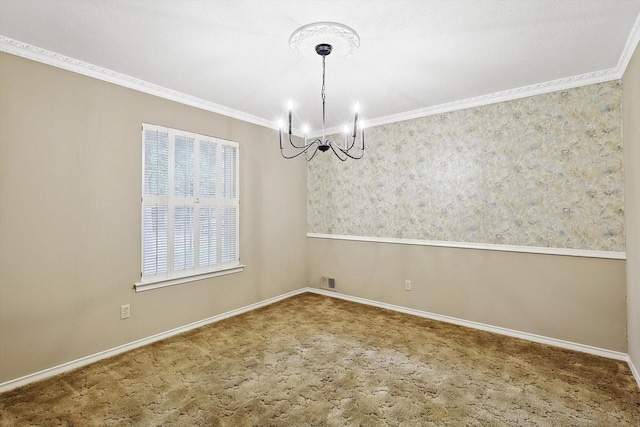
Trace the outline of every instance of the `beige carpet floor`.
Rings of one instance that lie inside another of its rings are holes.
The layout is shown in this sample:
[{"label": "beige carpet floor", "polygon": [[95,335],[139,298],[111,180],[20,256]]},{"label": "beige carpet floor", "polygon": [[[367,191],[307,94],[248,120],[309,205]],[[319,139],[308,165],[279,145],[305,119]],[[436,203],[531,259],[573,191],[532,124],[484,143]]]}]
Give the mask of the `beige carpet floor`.
[{"label": "beige carpet floor", "polygon": [[420,318],[314,294],[303,294],[55,377],[0,394],[0,425],[5,426],[466,426],[640,426],[640,391],[625,363]]}]

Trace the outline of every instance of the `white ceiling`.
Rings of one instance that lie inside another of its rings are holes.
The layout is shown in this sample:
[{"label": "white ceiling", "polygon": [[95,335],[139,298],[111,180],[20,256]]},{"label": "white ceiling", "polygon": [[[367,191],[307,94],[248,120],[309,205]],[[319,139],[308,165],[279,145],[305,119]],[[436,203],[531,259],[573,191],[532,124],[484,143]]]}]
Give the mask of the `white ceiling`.
[{"label": "white ceiling", "polygon": [[318,130],[321,113],[321,58],[315,54],[302,59],[289,50],[288,39],[297,28],[316,21],[340,22],[356,30],[361,40],[360,48],[347,59],[327,56],[327,127],[337,126],[351,119],[350,109],[357,99],[368,122],[376,123],[418,115],[436,106],[510,91],[515,92],[553,82],[576,82],[576,76],[610,79],[624,67],[638,40],[640,0],[425,0],[307,1],[235,0],[231,1],[155,0],[0,0],[0,36],[14,40],[204,100],[257,122],[274,123],[284,115],[286,100],[292,98],[296,104],[295,116]]}]

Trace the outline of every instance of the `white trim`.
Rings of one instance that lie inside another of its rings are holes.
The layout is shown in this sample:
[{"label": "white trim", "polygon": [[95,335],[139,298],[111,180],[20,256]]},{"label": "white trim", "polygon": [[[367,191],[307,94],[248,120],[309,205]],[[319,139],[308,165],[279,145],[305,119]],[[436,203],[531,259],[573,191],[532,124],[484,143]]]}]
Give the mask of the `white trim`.
[{"label": "white trim", "polygon": [[303,288],[274,297],[243,307],[199,321],[145,338],[72,361],[12,380],[0,384],[0,393],[34,382],[38,381],[94,363],[103,359],[117,355],[164,339],[231,317],[263,307],[299,294],[305,293],[307,290]]},{"label": "white trim", "polygon": [[260,308],[291,297],[308,292],[373,306],[416,316],[500,334],[558,347],[627,362],[639,386],[640,386],[640,376],[627,354],[599,348],[517,331],[513,330],[455,318],[389,304],[310,287],[306,287],[262,301],[164,332],[72,361],[15,379],[0,383],[0,393],[82,367],[119,354],[222,320]]},{"label": "white trim", "polygon": [[[608,69],[531,85],[525,86],[465,99],[459,100],[400,113],[365,120],[366,125],[365,129],[378,126],[460,110],[477,107],[539,95],[609,81],[620,79],[621,74],[617,67]],[[340,134],[343,128],[335,127],[326,130],[325,134]],[[309,137],[317,137],[316,133],[309,134]]]},{"label": "white trim", "polygon": [[531,85],[525,86],[465,99],[427,107],[401,113],[366,120],[366,127],[377,126],[439,114],[460,110],[477,107],[539,95],[619,79],[621,73],[615,68],[608,69]]},{"label": "white trim", "polygon": [[[0,35],[0,51],[5,52],[129,88],[170,100],[276,130],[278,126],[276,122],[236,110],[120,73],[22,42]],[[404,112],[376,118],[366,119],[366,126],[371,127],[486,105],[603,82],[621,79],[640,39],[640,16],[639,14],[630,33],[616,67],[516,88]],[[342,128],[335,127],[326,130],[326,134],[342,133]],[[295,129],[295,135],[302,137],[301,130]],[[318,133],[313,132],[308,135],[313,138]]]},{"label": "white trim", "polygon": [[134,287],[136,292],[141,292],[185,283],[232,274],[242,272],[246,266],[241,265],[230,267],[210,272],[177,278],[164,279],[150,282],[135,282]]},{"label": "white trim", "polygon": [[60,54],[0,35],[0,51],[8,53],[94,78],[169,100],[251,123],[273,129],[277,129],[277,124],[272,121],[246,113],[190,95],[114,71]]},{"label": "white trim", "polygon": [[[365,119],[367,128],[450,112],[538,95],[609,81],[621,79],[640,40],[640,15],[638,15],[629,35],[617,64],[612,68],[554,80],[483,95],[476,97],[459,100],[400,113],[376,118]],[[343,131],[339,126],[324,130],[326,134],[338,134]],[[308,134],[311,138],[320,136],[320,131]]]},{"label": "white trim", "polygon": [[567,341],[514,330],[456,318],[404,307],[338,293],[321,289],[308,287],[306,291],[331,297],[390,310],[398,312],[462,326],[526,340],[547,345],[590,354],[607,358],[629,362],[628,354],[620,352]]},{"label": "white trim", "polygon": [[640,13],[636,19],[634,26],[633,26],[617,65],[616,68],[618,70],[620,77],[618,78],[622,78],[631,59],[636,48],[640,42]]},{"label": "white trim", "polygon": [[411,239],[392,238],[326,234],[316,233],[307,233],[307,238],[313,238],[356,241],[382,243],[412,245],[456,248],[467,249],[485,250],[539,254],[569,256],[595,258],[613,259],[626,260],[626,252],[604,251],[576,249],[544,247],[522,246],[478,243],[438,241]]},{"label": "white trim", "polygon": [[630,369],[638,385],[639,388],[640,386],[640,372],[637,370],[630,357],[628,355],[628,359],[627,361]]}]

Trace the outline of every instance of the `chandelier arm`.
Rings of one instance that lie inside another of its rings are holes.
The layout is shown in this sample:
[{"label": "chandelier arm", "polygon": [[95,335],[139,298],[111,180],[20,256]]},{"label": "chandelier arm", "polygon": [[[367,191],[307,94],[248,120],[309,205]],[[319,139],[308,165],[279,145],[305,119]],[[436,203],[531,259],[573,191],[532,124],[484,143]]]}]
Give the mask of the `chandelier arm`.
[{"label": "chandelier arm", "polygon": [[[364,154],[364,149],[360,150],[360,155],[352,155],[348,152],[353,148],[353,142],[351,146],[347,150],[343,149],[339,146],[337,146],[337,149],[346,156],[347,156],[352,159],[357,160],[362,158]],[[355,137],[354,139],[354,144],[355,142]],[[332,148],[333,150],[333,146],[332,144]],[[334,151],[335,153],[335,148]]]},{"label": "chandelier arm", "polygon": [[297,145],[293,143],[291,134],[289,134],[289,141],[291,145],[292,146],[297,149],[304,149],[306,148],[315,142],[316,142],[315,140],[310,143],[300,146]]},{"label": "chandelier arm", "polygon": [[351,137],[352,139],[351,144],[347,147],[349,148],[343,149],[339,147],[338,148],[342,151],[346,153],[347,152],[354,148],[357,137]]},{"label": "chandelier arm", "polygon": [[[341,157],[335,149],[333,145],[334,144],[329,144],[329,146],[337,158],[342,161],[346,161],[348,157]],[[347,156],[352,157],[347,153],[343,151],[343,150],[338,147],[339,151]]]},{"label": "chandelier arm", "polygon": [[[284,154],[284,150],[281,146],[281,155],[286,159],[292,159],[297,157],[303,154],[307,153],[307,151],[314,145],[318,146],[317,145],[319,144],[319,140],[314,140],[313,142],[309,144],[301,151],[293,155],[289,156]],[[314,150],[314,154],[315,156],[315,152]],[[316,150],[317,152],[317,147]]]},{"label": "chandelier arm", "polygon": [[[306,143],[305,145],[299,146],[293,143],[291,134],[289,134],[289,141],[291,146],[297,149],[306,149],[312,144],[315,142],[319,142],[318,138],[310,143]],[[279,130],[280,148],[282,150],[283,150],[282,139],[282,132],[280,131]]]},{"label": "chandelier arm", "polygon": [[337,147],[339,151],[349,158],[356,160],[363,158],[364,152],[364,150],[360,151],[360,155],[358,156],[351,155],[348,151],[349,150],[345,150],[339,147]]},{"label": "chandelier arm", "polygon": [[311,161],[318,151],[319,149],[319,145],[320,144],[316,145],[315,149],[312,154],[311,157],[307,157],[308,150],[305,150],[305,159],[307,162]]}]

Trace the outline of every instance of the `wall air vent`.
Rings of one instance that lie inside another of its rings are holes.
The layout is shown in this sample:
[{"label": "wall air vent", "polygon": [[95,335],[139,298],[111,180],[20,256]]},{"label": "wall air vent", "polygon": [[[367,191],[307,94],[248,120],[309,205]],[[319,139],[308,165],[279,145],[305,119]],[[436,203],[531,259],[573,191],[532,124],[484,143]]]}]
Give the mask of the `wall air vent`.
[{"label": "wall air vent", "polygon": [[335,290],[336,286],[336,283],[334,278],[327,277],[325,276],[321,276],[320,281],[320,287],[324,289],[326,289]]}]

